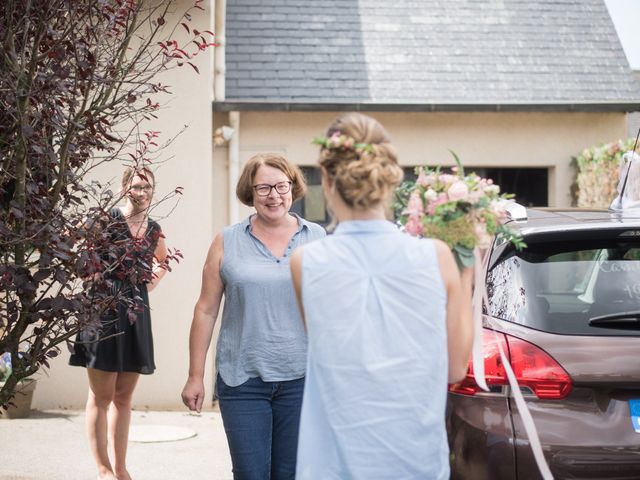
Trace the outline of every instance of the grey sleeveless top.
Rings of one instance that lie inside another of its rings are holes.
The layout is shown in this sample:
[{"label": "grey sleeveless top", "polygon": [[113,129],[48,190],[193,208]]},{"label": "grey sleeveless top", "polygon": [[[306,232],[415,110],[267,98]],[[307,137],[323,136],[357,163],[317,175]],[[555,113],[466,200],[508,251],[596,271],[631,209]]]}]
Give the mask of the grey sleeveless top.
[{"label": "grey sleeveless top", "polygon": [[220,333],[217,345],[216,367],[223,381],[230,386],[237,386],[254,377],[258,377],[267,382],[294,380],[305,375],[307,341],[303,323],[296,303],[289,266],[291,253],[298,246],[325,236],[325,232],[322,227],[292,214],[298,219],[298,230],[292,237],[283,258],[276,258],[253,233],[249,217],[237,224],[227,227],[223,231],[224,253],[220,272],[224,287],[225,300]]}]

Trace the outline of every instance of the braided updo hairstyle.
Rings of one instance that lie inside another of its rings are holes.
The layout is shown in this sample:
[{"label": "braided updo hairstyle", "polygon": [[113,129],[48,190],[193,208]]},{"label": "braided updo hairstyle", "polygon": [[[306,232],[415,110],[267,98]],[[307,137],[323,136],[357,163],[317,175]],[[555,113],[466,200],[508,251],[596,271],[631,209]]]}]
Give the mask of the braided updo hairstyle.
[{"label": "braided updo hairstyle", "polygon": [[329,176],[335,183],[337,191],[344,202],[352,208],[366,210],[388,201],[395,187],[399,185],[403,178],[403,172],[398,164],[396,155],[386,130],[378,121],[366,115],[354,112],[341,115],[328,127],[327,138],[337,133],[353,138],[356,144],[368,144],[367,149],[322,147],[320,154],[319,164],[326,169]]}]

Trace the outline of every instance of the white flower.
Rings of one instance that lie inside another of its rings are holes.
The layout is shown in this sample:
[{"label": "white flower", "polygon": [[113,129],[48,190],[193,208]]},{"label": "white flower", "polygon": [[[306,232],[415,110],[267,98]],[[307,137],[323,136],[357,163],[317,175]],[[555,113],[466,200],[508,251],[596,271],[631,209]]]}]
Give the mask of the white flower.
[{"label": "white flower", "polygon": [[500,191],[500,189],[498,185],[492,184],[488,184],[490,185],[486,185],[483,189],[486,195],[498,195]]},{"label": "white flower", "polygon": [[434,189],[430,188],[425,192],[425,194],[424,195],[426,200],[430,202],[434,201],[438,198],[438,194]]}]

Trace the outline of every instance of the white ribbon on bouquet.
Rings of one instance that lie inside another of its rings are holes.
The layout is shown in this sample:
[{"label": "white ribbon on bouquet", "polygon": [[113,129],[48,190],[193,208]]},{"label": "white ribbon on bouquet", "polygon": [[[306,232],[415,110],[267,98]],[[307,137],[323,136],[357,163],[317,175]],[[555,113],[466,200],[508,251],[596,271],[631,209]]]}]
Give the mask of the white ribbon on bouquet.
[{"label": "white ribbon on bouquet", "polygon": [[[475,259],[474,268],[475,285],[472,299],[473,311],[474,333],[472,355],[473,369],[475,380],[478,386],[485,391],[489,391],[486,381],[484,365],[483,322],[483,305],[488,306],[488,302],[484,274],[488,265],[490,255],[487,250],[483,259],[478,248],[474,248],[474,255]],[[536,463],[544,480],[553,480],[553,476],[543,454],[538,434],[530,412],[525,401],[508,358],[503,350],[501,342],[496,341],[509,383],[511,393],[514,398],[533,452]],[[497,340],[497,333],[492,329],[493,333]]]}]

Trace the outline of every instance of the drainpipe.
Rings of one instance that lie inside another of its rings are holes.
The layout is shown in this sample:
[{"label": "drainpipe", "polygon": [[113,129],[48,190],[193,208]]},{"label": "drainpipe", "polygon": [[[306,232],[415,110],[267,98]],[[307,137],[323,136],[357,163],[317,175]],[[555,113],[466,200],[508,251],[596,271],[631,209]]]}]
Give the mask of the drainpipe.
[{"label": "drainpipe", "polygon": [[214,30],[216,46],[214,52],[214,101],[221,101],[226,98],[225,89],[226,57],[225,51],[226,37],[226,0],[215,0],[214,21]]},{"label": "drainpipe", "polygon": [[[226,97],[225,86],[226,62],[225,46],[226,42],[226,0],[215,0],[214,15],[214,32],[217,45],[215,49],[213,82],[214,94],[214,101],[224,101]],[[229,114],[229,123],[233,133],[229,140],[227,153],[228,173],[228,197],[227,201],[228,209],[228,224],[234,224],[239,221],[239,206],[235,195],[236,187],[239,176],[239,157],[240,115],[238,111],[231,111]]]},{"label": "drainpipe", "polygon": [[229,224],[236,224],[239,220],[239,206],[238,201],[235,195],[236,187],[239,176],[239,169],[240,165],[239,156],[240,144],[239,140],[240,136],[240,112],[232,110],[229,114],[229,120],[230,126],[234,131],[228,145],[228,218]]}]

